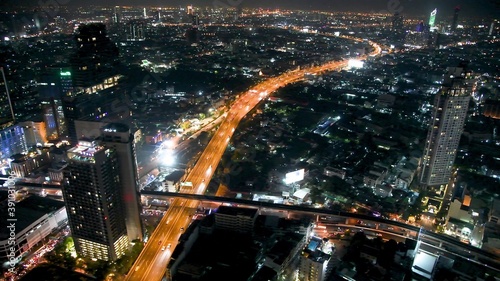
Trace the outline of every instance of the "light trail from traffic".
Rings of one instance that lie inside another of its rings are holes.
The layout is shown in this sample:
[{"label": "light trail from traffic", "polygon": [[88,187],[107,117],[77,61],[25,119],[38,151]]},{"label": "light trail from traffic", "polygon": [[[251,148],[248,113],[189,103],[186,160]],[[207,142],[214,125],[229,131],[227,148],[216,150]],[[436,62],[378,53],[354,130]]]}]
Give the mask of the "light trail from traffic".
[{"label": "light trail from traffic", "polygon": [[[240,121],[250,111],[273,92],[284,86],[304,80],[305,74],[319,74],[329,71],[336,71],[345,68],[348,64],[349,59],[334,61],[318,66],[290,71],[276,77],[270,78],[256,85],[245,92],[241,93],[228,111],[227,115],[196,163],[187,176],[185,182],[190,184],[181,186],[181,193],[204,194],[208,185],[225,150]],[[198,200],[193,200],[176,198],[172,203],[132,267],[125,280],[132,281],[146,280],[151,281],[161,280],[164,276],[171,256],[180,237],[189,224],[199,204]],[[376,43],[367,41],[375,49],[372,53],[357,57],[358,60],[364,60],[370,56],[375,56],[381,53],[381,47]],[[362,39],[350,37],[338,36],[341,38],[363,42]]]}]

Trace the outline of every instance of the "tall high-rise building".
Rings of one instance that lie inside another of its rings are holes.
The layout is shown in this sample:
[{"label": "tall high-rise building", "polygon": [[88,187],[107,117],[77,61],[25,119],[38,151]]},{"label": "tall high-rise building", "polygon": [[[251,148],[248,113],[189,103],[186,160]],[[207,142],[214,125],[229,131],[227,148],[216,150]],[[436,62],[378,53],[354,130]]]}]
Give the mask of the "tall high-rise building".
[{"label": "tall high-rise building", "polygon": [[127,125],[118,123],[112,123],[105,126],[101,129],[101,144],[107,148],[111,148],[115,150],[118,158],[119,166],[120,184],[122,199],[125,211],[125,218],[128,236],[130,242],[136,239],[143,240],[144,229],[140,217],[141,209],[139,183],[135,149],[134,140],[134,136]]},{"label": "tall high-rise building", "polygon": [[0,85],[0,129],[12,125],[15,120],[15,116],[13,110],[8,84],[6,78],[3,67],[0,67],[1,76]]},{"label": "tall high-rise building", "polygon": [[192,45],[197,44],[200,42],[201,35],[199,30],[197,26],[192,26],[186,31],[185,36],[188,43],[188,44]]},{"label": "tall high-rise building", "polygon": [[102,24],[91,24],[80,26],[76,35],[77,51],[71,60],[73,84],[74,88],[73,92],[67,93],[63,100],[63,108],[67,129],[67,134],[74,145],[81,136],[78,136],[75,124],[75,120],[98,121],[104,118],[110,118],[116,121],[129,116],[129,112],[125,106],[120,106],[120,94],[118,81],[122,76],[118,74],[119,63],[118,56],[118,49],[114,43],[106,36],[106,27]]},{"label": "tall high-rise building", "polygon": [[429,20],[429,26],[430,28],[434,28],[435,26],[436,17],[437,13],[437,8],[433,10],[430,15]]},{"label": "tall high-rise building", "polygon": [[71,143],[76,144],[78,139],[85,135],[78,135],[76,124],[76,120],[91,121],[101,121],[107,118],[108,120],[115,121],[128,117],[130,113],[127,107],[120,103],[120,99],[119,82],[120,76],[115,76],[107,79],[101,83],[94,86],[86,88],[80,92],[63,98],[63,109],[66,122],[67,134]]},{"label": "tall high-rise building", "polygon": [[[191,26],[186,32],[185,35],[187,40],[189,44],[195,44],[199,43],[201,37],[201,33],[199,29],[199,23],[200,25],[199,19],[199,15],[193,11],[192,7],[190,8],[191,12],[188,13],[189,18],[190,17],[192,25]],[[188,5],[188,9],[189,11],[189,7]]]},{"label": "tall high-rise building", "polygon": [[121,14],[121,10],[119,6],[115,6],[113,11],[112,22],[115,24],[120,23]]},{"label": "tall high-rise building", "polygon": [[488,34],[490,36],[496,35],[494,34],[495,32],[494,33],[495,29],[495,26],[498,26],[498,20],[493,20],[490,25],[490,28]]},{"label": "tall high-rise building", "polygon": [[426,27],[423,21],[422,21],[418,23],[415,28],[416,32],[424,32],[426,29]]},{"label": "tall high-rise building", "polygon": [[10,91],[3,68],[0,68],[0,174],[6,175],[9,167],[10,156],[15,154],[26,153],[28,149],[27,148],[24,128],[18,125],[14,125],[15,119],[12,103],[10,97]]},{"label": "tall high-rise building", "polygon": [[469,73],[465,70],[465,65],[458,67],[450,67],[445,75],[441,90],[436,96],[434,100],[434,108],[425,145],[421,168],[420,182],[423,187],[438,187],[448,184],[450,179],[455,158],[467,114],[468,107],[471,94],[470,92],[472,80]]},{"label": "tall high-rise building", "polygon": [[218,229],[228,230],[236,232],[248,233],[252,233],[255,225],[255,221],[258,214],[256,209],[246,208],[239,208],[224,206],[220,206],[217,211],[215,215],[215,224]]},{"label": "tall high-rise building", "polygon": [[73,91],[73,85],[71,69],[69,67],[61,66],[55,66],[51,67],[47,67],[40,77],[38,84],[38,89],[40,97],[42,109],[42,117],[46,125],[46,135],[49,140],[54,140],[67,137],[66,122],[63,109],[62,98],[68,93]]},{"label": "tall high-rise building", "polygon": [[146,22],[143,20],[130,20],[126,25],[126,40],[129,41],[144,41],[145,39]]},{"label": "tall high-rise building", "polygon": [[158,22],[162,22],[161,9],[159,9],[158,12]]},{"label": "tall high-rise building", "polygon": [[0,174],[6,175],[6,170],[9,166],[9,157],[15,154],[20,154],[27,153],[28,149],[26,139],[24,127],[17,125],[8,126],[4,128],[0,128]]},{"label": "tall high-rise building", "polygon": [[119,59],[118,60],[119,52],[117,46],[107,37],[106,26],[100,23],[92,23],[94,24],[81,25],[78,30],[75,36],[77,47],[77,51],[71,59],[73,82],[74,87],[79,88],[87,88],[102,83],[106,79],[118,73]]},{"label": "tall high-rise building", "polygon": [[68,150],[68,165],[64,172],[63,196],[65,201],[69,223],[75,243],[75,247],[78,253],[83,256],[103,260],[115,260],[124,255],[130,244],[127,235],[123,198],[120,186],[120,180],[119,159],[116,150],[112,148],[107,148],[94,141],[88,141],[80,140],[78,145]]},{"label": "tall high-rise building", "polygon": [[451,27],[451,31],[454,32],[455,32],[458,24],[458,19],[459,13],[461,9],[460,6],[456,6],[454,9],[454,13],[452,22]]},{"label": "tall high-rise building", "polygon": [[391,21],[392,27],[392,31],[397,32],[402,32],[403,30],[404,25],[403,24],[403,16],[398,13],[395,13],[392,18],[392,23]]},{"label": "tall high-rise building", "polygon": [[[36,85],[33,80],[29,78],[30,74],[22,64],[22,55],[17,52],[12,46],[6,45],[0,45],[0,66],[2,70],[0,74],[0,82],[2,87],[0,90],[0,101],[4,106],[0,105],[2,117],[6,116],[4,112],[8,112],[7,116],[14,114],[15,116],[15,121],[23,121],[32,120],[38,117],[40,112],[40,109],[37,91],[35,89]],[[7,108],[4,103],[10,100],[11,107]],[[6,96],[6,85],[10,96]]]}]

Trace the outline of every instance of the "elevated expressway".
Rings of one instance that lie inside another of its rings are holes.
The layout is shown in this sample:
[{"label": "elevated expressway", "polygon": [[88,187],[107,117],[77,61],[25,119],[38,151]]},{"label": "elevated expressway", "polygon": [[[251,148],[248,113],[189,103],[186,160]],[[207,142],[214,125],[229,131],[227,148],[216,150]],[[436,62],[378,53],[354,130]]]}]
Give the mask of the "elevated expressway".
[{"label": "elevated expressway", "polygon": [[[270,78],[258,84],[245,92],[241,93],[227,113],[227,117],[221,124],[195,165],[188,173],[185,182],[190,182],[189,186],[182,186],[180,193],[204,194],[207,186],[237,126],[244,116],[271,93],[288,84],[297,82],[304,79],[305,74],[318,74],[328,71],[335,71],[347,67],[348,59],[340,61],[334,61],[322,65],[288,72],[276,77]],[[154,281],[161,280],[165,275],[167,266],[180,236],[188,226],[194,213],[200,202],[196,200],[180,198],[176,198],[170,206],[129,272],[125,280],[130,281],[137,281],[141,280]],[[374,56],[381,53],[381,47],[375,43],[369,42],[375,50],[371,54],[358,57],[361,61],[369,56]],[[348,38],[354,40],[363,41],[357,38]]]},{"label": "elevated expressway", "polygon": [[[335,225],[348,224],[349,219],[360,220],[364,222],[373,222],[372,227],[367,226],[361,228],[384,231],[385,230],[373,227],[376,224],[396,227],[405,231],[405,236],[409,238],[418,239],[424,243],[439,249],[440,252],[447,252],[443,248],[448,248],[450,253],[471,259],[469,260],[485,266],[500,273],[500,257],[494,254],[473,246],[463,243],[452,237],[421,229],[420,227],[378,217],[356,213],[315,208],[311,207],[280,204],[242,199],[203,195],[176,193],[157,191],[142,191],[141,195],[159,199],[179,198],[193,200],[197,200],[201,202],[216,202],[234,204],[240,206],[258,208],[261,210],[276,210],[331,218],[323,222],[319,220],[321,222],[327,224],[333,221]],[[451,251],[451,249],[460,249],[460,251]],[[351,226],[356,226],[351,223]]]},{"label": "elevated expressway", "polygon": [[[174,193],[158,191],[147,191],[143,190],[141,195],[159,199],[165,199],[178,198],[182,201],[187,200],[192,200],[202,202],[216,202],[234,204],[241,206],[254,207],[261,209],[280,210],[289,212],[331,217],[341,219],[336,221],[336,224],[348,223],[349,219],[368,221],[389,226],[396,227],[407,230],[408,237],[415,238],[419,235],[420,240],[430,245],[440,248],[448,248],[461,249],[460,254],[456,251],[450,251],[454,254],[469,258],[474,262],[487,266],[498,271],[500,270],[500,257],[494,254],[461,242],[456,239],[449,236],[427,231],[416,226],[406,224],[396,221],[355,213],[343,212],[299,206],[278,204],[241,199],[186,193]],[[60,185],[42,184],[27,184],[18,182],[15,186],[34,189],[45,189],[49,192],[54,191],[60,191]],[[165,247],[167,252],[173,251],[172,245],[170,248]],[[195,212],[193,208],[190,213]]]}]

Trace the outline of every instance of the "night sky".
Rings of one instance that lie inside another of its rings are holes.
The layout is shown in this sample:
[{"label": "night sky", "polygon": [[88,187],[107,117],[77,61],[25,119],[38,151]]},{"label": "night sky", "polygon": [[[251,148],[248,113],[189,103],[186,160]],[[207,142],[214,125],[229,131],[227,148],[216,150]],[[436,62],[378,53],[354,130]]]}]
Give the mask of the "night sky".
[{"label": "night sky", "polygon": [[96,4],[99,5],[137,5],[160,6],[184,6],[191,4],[198,6],[230,7],[234,6],[241,7],[249,7],[253,8],[257,7],[318,10],[331,11],[353,11],[368,12],[372,11],[377,12],[384,11],[392,13],[397,10],[401,10],[401,14],[416,15],[426,15],[435,8],[438,8],[438,16],[448,17],[452,16],[454,7],[459,6],[462,8],[461,15],[466,16],[476,16],[499,17],[500,13],[500,0],[393,0],[188,0],[108,0],[104,1],[100,0],[1,0],[2,4],[12,6],[23,4],[35,6],[39,3],[58,3],[71,6],[79,6]]}]

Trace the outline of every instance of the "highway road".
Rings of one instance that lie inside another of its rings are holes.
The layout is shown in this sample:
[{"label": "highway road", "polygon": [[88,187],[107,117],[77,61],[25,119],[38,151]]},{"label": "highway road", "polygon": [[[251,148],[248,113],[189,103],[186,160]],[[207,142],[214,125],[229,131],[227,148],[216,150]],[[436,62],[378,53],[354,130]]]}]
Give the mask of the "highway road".
[{"label": "highway road", "polygon": [[[204,194],[207,186],[233,134],[242,118],[261,101],[267,98],[269,94],[288,84],[304,80],[304,74],[320,74],[327,71],[334,71],[346,68],[348,60],[330,62],[322,65],[288,72],[276,77],[270,78],[258,84],[245,92],[241,93],[227,113],[226,117],[201,155],[198,161],[186,177],[186,185],[182,186],[180,192],[195,194]],[[181,234],[189,225],[191,219],[200,201],[176,198],[167,211],[129,272],[125,280],[137,281],[141,280],[154,281],[161,280],[164,275],[172,253]],[[375,50],[371,54],[358,57],[357,59],[363,60],[370,56],[381,54],[381,49],[376,43],[371,43]],[[361,40],[356,38],[348,38],[355,40]]]}]

